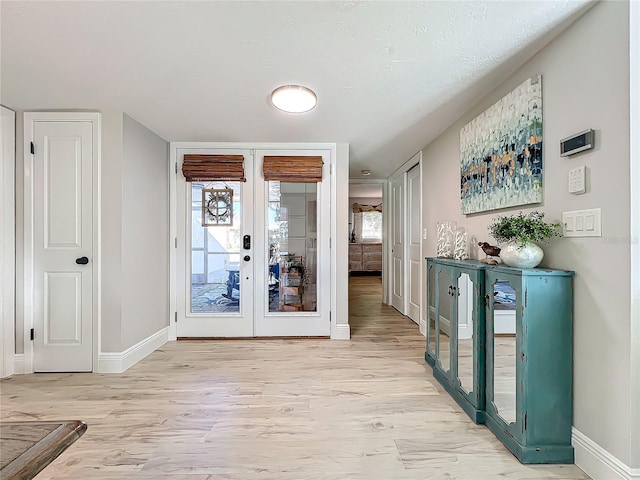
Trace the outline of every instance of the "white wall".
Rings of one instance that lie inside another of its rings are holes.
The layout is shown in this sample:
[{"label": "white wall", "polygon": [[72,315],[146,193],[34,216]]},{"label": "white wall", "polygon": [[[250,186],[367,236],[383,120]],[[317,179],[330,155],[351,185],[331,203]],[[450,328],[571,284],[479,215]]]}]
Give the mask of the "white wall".
[{"label": "white wall", "polygon": [[122,195],[122,240],[121,293],[122,297],[121,324],[121,351],[132,346],[168,326],[169,312],[169,266],[169,180],[167,167],[168,143],[129,116],[124,115],[123,132]]},{"label": "white wall", "polygon": [[102,111],[102,148],[101,181],[102,206],[101,217],[101,283],[102,289],[101,310],[101,352],[119,352],[123,350],[121,343],[122,317],[122,251],[123,167],[123,112]]},{"label": "white wall", "polygon": [[[435,255],[435,227],[438,220],[454,220],[482,240],[494,241],[488,235],[487,226],[495,216],[516,211],[541,210],[549,221],[560,219],[562,211],[602,207],[602,238],[567,238],[554,240],[545,249],[544,266],[576,271],[574,283],[574,427],[627,465],[632,465],[629,416],[631,395],[629,386],[630,370],[630,279],[629,122],[629,6],[627,2],[601,2],[555,39],[422,151],[425,167],[423,223],[430,233],[423,246],[426,257]],[[543,109],[544,203],[538,206],[490,212],[464,217],[460,212],[459,183],[459,129],[526,79],[534,74],[542,74]],[[596,129],[596,149],[566,158],[559,156],[559,139],[588,128]],[[575,196],[567,193],[567,171],[583,164],[589,169],[587,194]]]},{"label": "white wall", "polygon": [[349,144],[336,144],[336,152],[335,173],[331,176],[332,190],[335,194],[335,203],[332,203],[331,214],[332,235],[335,253],[331,255],[332,269],[332,285],[336,285],[332,290],[332,314],[331,335],[332,339],[350,339],[348,304],[348,233],[348,212],[340,206],[348,203],[349,193]]}]

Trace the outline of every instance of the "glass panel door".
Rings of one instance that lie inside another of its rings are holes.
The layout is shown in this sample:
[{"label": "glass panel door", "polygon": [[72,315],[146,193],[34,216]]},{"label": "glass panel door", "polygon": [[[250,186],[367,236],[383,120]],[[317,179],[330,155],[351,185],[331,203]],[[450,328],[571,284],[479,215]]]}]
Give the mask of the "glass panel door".
[{"label": "glass panel door", "polygon": [[[330,180],[327,174],[329,159],[327,152],[316,152],[304,151],[305,155],[322,155],[325,163],[322,182],[256,181],[256,199],[265,199],[262,208],[256,207],[256,222],[264,222],[263,235],[258,234],[256,240],[264,249],[263,259],[256,259],[256,276],[263,277],[262,294],[256,297],[256,336],[330,336],[329,307],[329,262],[320,262],[320,258],[329,258],[328,238],[329,234],[329,196]],[[261,164],[263,155],[292,155],[292,153],[257,152],[257,162]],[[260,172],[256,171],[256,178],[263,178]]]},{"label": "glass panel door", "polygon": [[[177,183],[178,209],[179,251],[185,254],[177,256],[179,278],[184,278],[184,294],[178,297],[178,312],[177,337],[238,337],[253,336],[252,304],[244,298],[252,298],[253,280],[251,249],[244,249],[243,240],[245,235],[252,236],[252,220],[250,216],[253,196],[253,187],[249,180],[252,176],[247,174],[247,182],[231,181],[187,182],[181,177]],[[243,154],[245,158],[245,172],[251,165],[249,152],[230,152],[185,150],[179,156],[180,162],[184,153],[220,153]],[[249,261],[244,261],[245,255],[249,257]]]}]

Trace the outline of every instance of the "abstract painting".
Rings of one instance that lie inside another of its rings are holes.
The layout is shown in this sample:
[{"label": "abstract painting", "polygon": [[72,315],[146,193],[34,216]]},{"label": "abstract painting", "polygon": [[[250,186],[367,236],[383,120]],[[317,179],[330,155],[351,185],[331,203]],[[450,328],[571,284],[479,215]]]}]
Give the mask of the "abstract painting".
[{"label": "abstract painting", "polygon": [[461,165],[460,176],[462,214],[469,214],[527,204],[542,203],[543,162],[542,153],[542,105],[541,76],[538,75],[527,80],[462,128],[460,134]]}]

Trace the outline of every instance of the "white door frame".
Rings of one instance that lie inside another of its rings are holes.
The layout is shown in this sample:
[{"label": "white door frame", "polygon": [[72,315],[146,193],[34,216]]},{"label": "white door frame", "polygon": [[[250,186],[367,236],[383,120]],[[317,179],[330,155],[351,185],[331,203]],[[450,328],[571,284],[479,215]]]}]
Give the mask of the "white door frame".
[{"label": "white door frame", "polygon": [[[385,246],[388,242],[387,227],[388,217],[389,215],[385,213],[387,210],[386,203],[388,198],[387,183],[386,179],[349,179],[349,185],[357,185],[361,184],[376,185],[381,185],[382,189],[382,201],[383,206],[382,223],[382,251],[385,252]],[[388,280],[387,270],[388,266],[386,255],[382,254],[382,303],[387,304],[389,303],[387,284]],[[351,208],[349,204],[347,208]],[[351,197],[350,192],[348,197]]]},{"label": "white door frame", "polygon": [[[390,192],[391,184],[399,177],[405,174],[410,170],[417,165],[420,173],[419,175],[421,188],[420,195],[420,203],[422,208],[424,193],[422,188],[423,184],[423,171],[422,152],[420,151],[412,157],[390,175],[387,180],[387,192]],[[404,305],[404,312],[408,311],[408,293],[407,295],[409,269],[407,267],[409,252],[408,253],[409,246],[407,241],[408,233],[408,213],[405,207],[404,214],[404,240],[403,244],[404,252],[404,270],[403,274],[404,288],[404,293],[403,297]],[[424,302],[424,296],[422,296],[420,303],[420,320],[419,325],[421,333],[425,334],[426,330],[426,324]],[[392,245],[388,245],[385,251],[385,256],[390,263],[392,259]],[[392,283],[387,281],[387,294],[390,304]],[[387,237],[390,238],[391,234],[391,223],[389,220],[386,225],[387,227]],[[419,288],[422,293],[424,284],[423,275],[421,275]],[[420,258],[423,259],[423,241],[420,242]],[[422,215],[420,215],[420,224],[419,229],[423,233],[423,224]],[[405,178],[405,183],[404,200],[406,204],[407,191]],[[424,233],[422,237],[424,241]],[[388,198],[393,201],[391,197]]]},{"label": "white door frame", "polygon": [[93,361],[92,371],[97,372],[100,352],[101,338],[101,247],[100,236],[101,230],[101,114],[96,112],[24,112],[24,121],[23,149],[24,157],[24,329],[23,333],[24,345],[24,373],[33,373],[33,343],[30,337],[30,332],[34,325],[33,299],[35,294],[34,289],[34,193],[34,157],[29,149],[34,137],[34,121],[92,122],[93,152],[93,176],[92,180],[93,196],[93,230],[92,241],[93,255],[92,296],[93,300],[92,311],[93,341],[92,351]]},{"label": "white door frame", "polygon": [[0,329],[2,329],[2,358],[0,358],[0,377],[10,376],[14,373],[15,337],[15,181],[15,112],[3,106],[1,106],[1,132],[2,138],[0,168],[0,177],[1,199],[2,208],[0,222]]},{"label": "white door frame", "polygon": [[194,148],[268,150],[330,150],[329,178],[331,191],[330,206],[331,227],[330,232],[330,261],[331,271],[329,276],[331,283],[330,301],[331,339],[349,339],[348,311],[344,308],[338,308],[338,304],[343,305],[346,301],[346,292],[338,292],[338,286],[348,281],[346,268],[339,268],[337,256],[337,240],[342,232],[344,251],[346,251],[347,241],[347,222],[339,223],[337,219],[347,217],[338,213],[337,198],[343,198],[347,190],[340,187],[341,181],[338,177],[343,175],[348,167],[348,144],[322,143],[263,143],[241,142],[170,142],[169,169],[170,175],[170,236],[169,240],[170,254],[170,297],[169,340],[177,340],[176,320],[177,316],[177,282],[181,281],[177,274],[177,177],[181,174],[178,170],[177,149]]},{"label": "white door frame", "polygon": [[630,290],[631,297],[630,314],[630,386],[631,394],[630,403],[631,407],[630,422],[632,435],[630,441],[630,451],[640,451],[640,239],[640,183],[636,180],[640,174],[640,138],[636,133],[640,127],[640,92],[633,85],[637,86],[640,81],[640,3],[631,1],[629,6],[630,44],[630,149],[630,253],[631,267]]}]

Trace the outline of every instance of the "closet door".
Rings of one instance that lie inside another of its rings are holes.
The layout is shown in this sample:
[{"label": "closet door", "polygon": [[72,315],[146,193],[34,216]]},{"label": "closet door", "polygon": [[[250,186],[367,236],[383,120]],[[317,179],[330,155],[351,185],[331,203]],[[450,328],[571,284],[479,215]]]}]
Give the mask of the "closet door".
[{"label": "closet door", "polygon": [[405,193],[406,173],[403,173],[391,182],[391,238],[392,246],[390,287],[391,285],[391,305],[401,313],[405,314],[405,255]]}]

